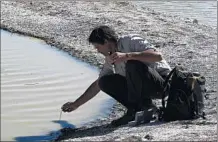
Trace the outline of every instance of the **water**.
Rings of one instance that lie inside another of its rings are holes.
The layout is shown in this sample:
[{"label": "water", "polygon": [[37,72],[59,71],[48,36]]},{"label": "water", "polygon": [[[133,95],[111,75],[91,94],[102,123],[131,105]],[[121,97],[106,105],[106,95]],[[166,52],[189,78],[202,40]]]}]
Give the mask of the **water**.
[{"label": "water", "polygon": [[214,28],[218,27],[217,26],[217,1],[132,1],[132,3],[136,4],[139,8],[146,7],[148,7],[155,10],[155,11],[164,13],[172,15],[176,15],[185,18],[197,19],[200,25],[201,24],[202,24],[210,26]]},{"label": "water", "polygon": [[1,131],[1,141],[10,141],[15,140],[20,141],[49,140],[55,138],[54,134],[64,127],[79,127],[92,120],[107,115],[114,102],[109,96],[101,92],[97,96],[75,111],[71,113],[63,113],[62,116],[61,121],[59,121],[60,109],[62,105],[68,101],[73,101],[81,95],[87,88],[98,76],[98,71],[97,69],[70,56],[66,53],[60,51],[47,45],[42,41],[33,38],[21,36],[1,30]]}]

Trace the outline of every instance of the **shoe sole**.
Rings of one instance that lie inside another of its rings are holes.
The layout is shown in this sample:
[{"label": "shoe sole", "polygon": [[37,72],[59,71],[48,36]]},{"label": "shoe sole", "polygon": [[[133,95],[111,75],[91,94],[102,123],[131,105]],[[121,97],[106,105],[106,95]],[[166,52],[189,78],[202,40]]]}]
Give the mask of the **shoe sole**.
[{"label": "shoe sole", "polygon": [[136,126],[141,124],[148,123],[152,120],[154,112],[156,111],[156,108],[152,108],[147,110],[136,112],[135,116],[135,120],[134,121],[130,121],[128,124],[132,126]]}]

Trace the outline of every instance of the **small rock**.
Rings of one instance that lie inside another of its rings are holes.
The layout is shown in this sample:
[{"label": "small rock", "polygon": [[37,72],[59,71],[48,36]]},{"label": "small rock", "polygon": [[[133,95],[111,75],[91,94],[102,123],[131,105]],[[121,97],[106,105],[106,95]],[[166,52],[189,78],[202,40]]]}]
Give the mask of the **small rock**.
[{"label": "small rock", "polygon": [[148,134],[144,137],[144,138],[148,140],[154,139],[152,138],[154,137]]},{"label": "small rock", "polygon": [[194,24],[198,24],[198,20],[196,19],[194,19],[193,22]]},{"label": "small rock", "polygon": [[117,3],[123,6],[126,6],[130,4],[127,2],[119,2]]}]

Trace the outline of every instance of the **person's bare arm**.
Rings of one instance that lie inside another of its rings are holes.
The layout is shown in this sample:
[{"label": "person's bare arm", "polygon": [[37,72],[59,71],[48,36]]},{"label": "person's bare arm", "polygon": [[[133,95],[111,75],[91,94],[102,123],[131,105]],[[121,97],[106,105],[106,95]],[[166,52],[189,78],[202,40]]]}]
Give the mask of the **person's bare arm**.
[{"label": "person's bare arm", "polygon": [[100,92],[100,89],[98,85],[98,80],[97,80],[93,82],[84,93],[85,94],[83,94],[74,102],[79,106],[81,106],[82,105],[91,99],[95,96]]},{"label": "person's bare arm", "polygon": [[114,53],[110,56],[112,63],[117,63],[130,60],[136,60],[144,62],[158,62],[162,60],[163,60],[162,54],[160,52],[154,51],[153,50],[153,49],[149,50],[148,50],[140,52],[132,52],[126,53],[116,52]]},{"label": "person's bare arm", "polygon": [[70,112],[76,109],[91,99],[95,96],[100,92],[100,89],[98,85],[98,79],[92,83],[88,88],[77,100],[73,102],[69,102],[65,103],[62,107],[62,110],[65,112]]},{"label": "person's bare arm", "polygon": [[138,52],[134,52],[126,53],[126,60],[138,60],[144,62],[158,62],[162,60],[163,60],[162,54],[159,52],[151,50],[145,50],[147,51]]}]

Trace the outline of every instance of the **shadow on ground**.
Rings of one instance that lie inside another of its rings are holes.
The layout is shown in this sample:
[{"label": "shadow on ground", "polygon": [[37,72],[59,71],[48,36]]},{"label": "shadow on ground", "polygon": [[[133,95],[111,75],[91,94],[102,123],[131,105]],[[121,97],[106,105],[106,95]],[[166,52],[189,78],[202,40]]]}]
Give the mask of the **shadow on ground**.
[{"label": "shadow on ground", "polygon": [[85,127],[81,128],[76,128],[74,129],[70,128],[66,128],[61,130],[62,135],[61,135],[55,140],[58,141],[71,138],[85,137],[90,136],[99,136],[107,134],[111,132],[112,132],[118,128],[119,127],[114,127],[109,124],[104,124],[100,126],[96,126],[89,128]]},{"label": "shadow on ground", "polygon": [[[14,140],[16,140],[18,142],[27,142],[42,141],[51,141],[56,139],[60,136],[61,132],[61,130],[57,130],[59,131],[52,131],[46,134],[47,135],[31,136],[22,136],[14,138]],[[65,128],[70,128],[72,129],[76,127],[74,125],[67,122],[68,121],[59,120],[61,121],[57,120],[55,120],[51,122],[57,123],[61,125],[62,129]]]},{"label": "shadow on ground", "polygon": [[[68,139],[81,138],[85,137],[100,136],[106,135],[114,131],[123,127],[130,127],[128,128],[135,127],[141,127],[152,126],[165,127],[162,125],[182,125],[187,129],[192,126],[209,124],[213,125],[218,123],[208,122],[208,120],[202,119],[197,119],[195,120],[189,120],[175,121],[169,122],[159,121],[155,121],[148,123],[136,126],[126,125],[118,127],[114,127],[109,124],[104,124],[99,126],[95,126],[88,128],[89,127],[73,128],[65,128],[59,131],[62,133],[54,140],[56,141],[60,141]],[[152,139],[149,135],[146,135],[145,138],[149,140]]]},{"label": "shadow on ground", "polygon": [[[105,135],[114,131],[117,129],[124,127],[128,127],[129,126],[125,125],[118,127],[113,127],[112,125],[108,124],[102,124],[104,125],[90,127],[90,128],[85,127],[81,128],[76,128],[72,129],[70,128],[66,128],[61,130],[62,135],[61,135],[54,141],[59,141],[67,139],[80,138],[92,136],[100,136]],[[146,125],[150,126],[155,125],[161,125],[165,123],[161,122],[155,121],[157,122],[153,122],[137,126],[134,127],[141,127]]]}]

